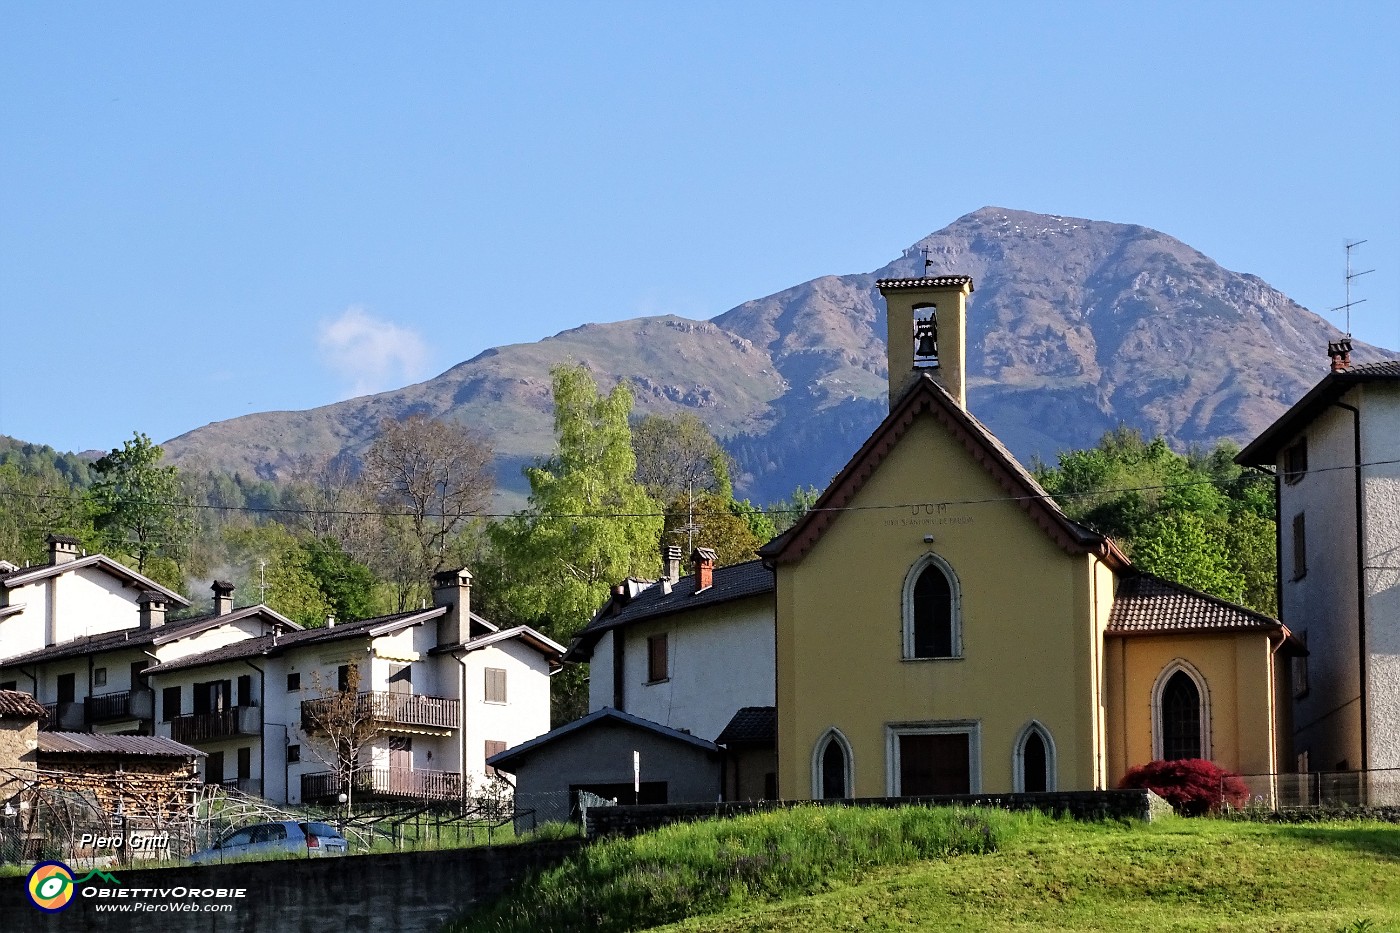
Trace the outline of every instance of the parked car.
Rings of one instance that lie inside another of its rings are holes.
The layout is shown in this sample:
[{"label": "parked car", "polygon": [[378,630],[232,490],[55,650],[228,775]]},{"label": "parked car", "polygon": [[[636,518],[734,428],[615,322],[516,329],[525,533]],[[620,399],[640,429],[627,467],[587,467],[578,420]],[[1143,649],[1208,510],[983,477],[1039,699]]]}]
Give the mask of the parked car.
[{"label": "parked car", "polygon": [[328,824],[315,822],[278,821],[259,823],[231,830],[210,847],[196,852],[189,859],[195,863],[215,863],[234,858],[285,853],[309,856],[343,855],[348,851],[348,842],[336,828]]}]

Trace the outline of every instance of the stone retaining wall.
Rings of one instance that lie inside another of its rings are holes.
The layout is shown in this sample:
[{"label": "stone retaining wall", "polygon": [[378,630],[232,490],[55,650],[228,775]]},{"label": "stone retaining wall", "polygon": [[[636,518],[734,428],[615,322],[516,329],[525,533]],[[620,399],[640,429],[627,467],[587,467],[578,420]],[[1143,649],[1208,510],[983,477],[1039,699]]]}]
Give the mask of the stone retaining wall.
[{"label": "stone retaining wall", "polygon": [[[330,930],[352,933],[437,933],[445,922],[499,895],[534,870],[549,868],[579,850],[582,839],[438,851],[285,860],[139,870],[111,869],[117,885],[98,879],[79,887],[92,890],[92,896],[79,895],[63,912],[44,914],[27,899],[25,877],[0,878],[0,927],[7,933],[114,930],[123,933],[165,933],[188,930],[235,933],[319,933]],[[98,904],[130,904],[138,909],[121,913],[98,911]],[[207,913],[205,905],[233,905],[228,912]],[[230,896],[227,891],[243,889],[243,897]],[[213,891],[212,897],[189,893]],[[141,891],[166,892],[134,896]],[[87,871],[74,869],[80,878]]]}]

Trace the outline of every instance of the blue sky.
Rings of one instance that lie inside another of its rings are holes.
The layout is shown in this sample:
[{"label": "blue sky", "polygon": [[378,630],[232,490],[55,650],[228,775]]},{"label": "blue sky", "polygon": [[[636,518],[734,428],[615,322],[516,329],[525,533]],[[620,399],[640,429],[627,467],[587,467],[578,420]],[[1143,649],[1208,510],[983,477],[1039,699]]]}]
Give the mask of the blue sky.
[{"label": "blue sky", "polygon": [[7,353],[0,371],[0,432],[70,450],[113,447],[139,429],[161,441],[203,424],[260,410],[308,408],[425,379],[494,345],[536,340],[581,323],[664,313],[703,318],[819,275],[871,271],[964,213],[989,205],[1154,226],[1234,269],[1259,275],[1319,314],[1343,302],[1343,241],[1364,239],[1352,329],[1359,338],[1400,349],[1400,5],[1389,3],[621,3],[308,3],[10,3],[0,6],[0,312]]}]

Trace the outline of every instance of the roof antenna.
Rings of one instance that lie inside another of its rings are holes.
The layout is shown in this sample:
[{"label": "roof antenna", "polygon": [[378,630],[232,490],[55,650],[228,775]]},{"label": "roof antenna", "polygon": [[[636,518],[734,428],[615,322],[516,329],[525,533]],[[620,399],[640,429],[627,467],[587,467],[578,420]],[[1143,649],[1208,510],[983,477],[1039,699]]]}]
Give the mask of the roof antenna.
[{"label": "roof antenna", "polygon": [[1340,311],[1345,311],[1346,333],[1347,338],[1351,336],[1351,307],[1366,302],[1364,298],[1353,301],[1351,297],[1351,288],[1352,280],[1366,274],[1375,271],[1374,269],[1357,272],[1352,272],[1352,250],[1368,241],[1364,240],[1346,241],[1344,245],[1346,258],[1345,292],[1346,300],[1343,305],[1332,309],[1333,312]]},{"label": "roof antenna", "polygon": [[932,259],[930,258],[931,250],[929,246],[925,245],[919,249],[924,259],[923,277],[929,277],[929,271],[934,264]]}]

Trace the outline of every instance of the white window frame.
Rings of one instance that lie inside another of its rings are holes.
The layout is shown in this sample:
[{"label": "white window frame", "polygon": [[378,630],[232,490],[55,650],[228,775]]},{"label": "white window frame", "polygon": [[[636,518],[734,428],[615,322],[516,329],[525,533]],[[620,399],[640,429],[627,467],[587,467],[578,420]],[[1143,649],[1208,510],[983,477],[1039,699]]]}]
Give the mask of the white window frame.
[{"label": "white window frame", "polygon": [[[939,555],[931,551],[921,556],[912,566],[905,577],[902,596],[902,659],[908,661],[936,661],[960,659],[964,656],[961,635],[961,592],[959,578],[949,563]],[[929,566],[935,566],[942,571],[949,582],[951,597],[951,654],[946,656],[916,657],[914,653],[915,639],[914,590],[920,576]]]},{"label": "white window frame", "polygon": [[814,745],[811,764],[811,787],[813,800],[825,799],[825,790],[823,776],[823,757],[829,743],[835,742],[844,752],[845,768],[846,798],[854,797],[855,766],[853,753],[850,743],[841,730],[833,725],[823,732]]},{"label": "white window frame", "polygon": [[1164,752],[1164,728],[1162,720],[1162,700],[1166,684],[1178,672],[1183,672],[1194,682],[1200,699],[1200,719],[1201,755],[1204,759],[1213,760],[1210,695],[1205,678],[1195,666],[1185,659],[1176,658],[1166,665],[1159,674],[1153,686],[1151,700],[1153,760],[1162,760]]},{"label": "white window frame", "polygon": [[896,797],[905,796],[900,786],[900,764],[899,737],[906,735],[937,734],[968,734],[969,776],[969,795],[982,793],[981,757],[981,720],[950,720],[945,721],[894,723],[886,724],[886,796]]},{"label": "white window frame", "polygon": [[1039,736],[1045,748],[1046,754],[1046,792],[1054,792],[1058,790],[1057,773],[1057,751],[1050,732],[1039,720],[1031,720],[1018,734],[1013,747],[1013,792],[1025,794],[1025,764],[1024,757],[1025,745],[1029,737],[1034,734]]}]

